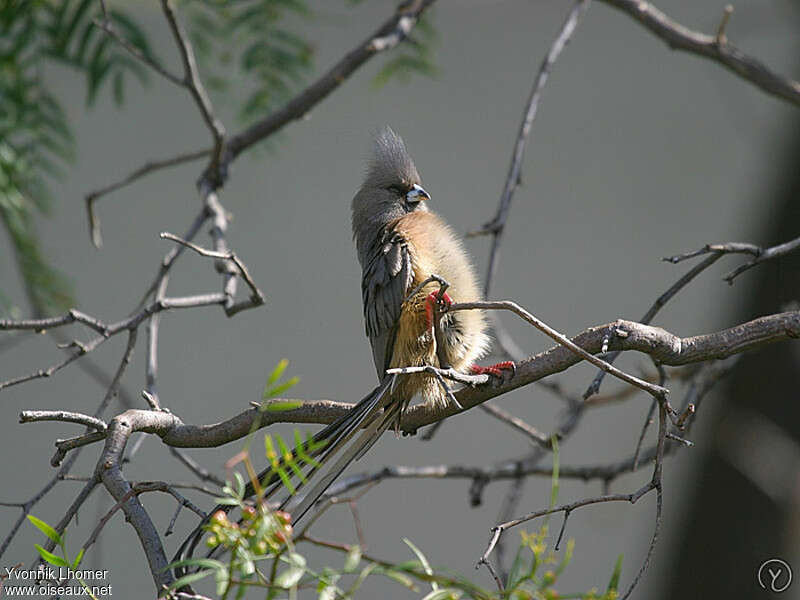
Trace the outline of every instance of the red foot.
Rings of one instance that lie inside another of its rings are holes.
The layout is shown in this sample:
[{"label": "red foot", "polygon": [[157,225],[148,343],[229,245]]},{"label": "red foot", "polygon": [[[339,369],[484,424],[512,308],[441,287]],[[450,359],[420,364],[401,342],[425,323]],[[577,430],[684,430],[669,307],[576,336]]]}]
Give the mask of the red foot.
[{"label": "red foot", "polygon": [[[433,326],[433,313],[434,305],[440,302],[438,292],[431,292],[426,298],[425,303],[426,321],[428,330],[432,330]],[[442,294],[441,301],[444,305],[449,306],[453,303],[453,301],[446,292]]]},{"label": "red foot", "polygon": [[488,374],[499,378],[503,378],[503,371],[512,371],[512,376],[516,374],[516,364],[512,361],[504,361],[493,365],[488,366],[472,365],[470,368],[470,372],[475,375],[484,374]]}]

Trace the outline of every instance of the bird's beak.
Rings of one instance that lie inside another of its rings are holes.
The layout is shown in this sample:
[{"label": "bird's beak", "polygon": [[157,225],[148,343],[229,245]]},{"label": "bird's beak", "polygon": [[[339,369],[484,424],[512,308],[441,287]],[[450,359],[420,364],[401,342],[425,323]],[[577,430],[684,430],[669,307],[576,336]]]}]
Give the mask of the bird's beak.
[{"label": "bird's beak", "polygon": [[414,184],[411,188],[406,195],[406,201],[410,203],[417,203],[423,200],[430,200],[430,196],[419,184]]}]

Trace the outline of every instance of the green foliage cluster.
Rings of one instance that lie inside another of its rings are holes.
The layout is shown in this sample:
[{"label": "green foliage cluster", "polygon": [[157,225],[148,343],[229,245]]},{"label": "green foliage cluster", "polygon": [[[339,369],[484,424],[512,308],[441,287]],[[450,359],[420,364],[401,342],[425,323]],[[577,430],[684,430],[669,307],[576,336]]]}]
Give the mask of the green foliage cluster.
[{"label": "green foliage cluster", "polygon": [[420,19],[406,42],[395,51],[378,72],[373,81],[375,87],[380,87],[394,79],[406,84],[413,75],[421,75],[429,77],[435,77],[439,71],[434,59],[434,50],[437,39],[437,31],[430,21],[428,15],[424,14]]},{"label": "green foliage cluster", "polygon": [[[52,203],[44,181],[46,176],[56,176],[73,157],[74,140],[63,105],[47,86],[45,74],[52,64],[61,64],[84,74],[87,82],[87,102],[91,104],[102,87],[110,81],[117,102],[122,102],[126,82],[132,74],[144,82],[146,75],[144,67],[129,56],[93,22],[99,5],[93,0],[8,0],[0,4],[0,219],[8,234],[33,310],[40,314],[63,308],[72,302],[67,280],[47,263],[35,231],[33,215],[38,211],[46,214]],[[123,11],[114,11],[109,15],[117,30],[144,54],[151,53],[141,29]]]},{"label": "green foliage cluster", "polygon": [[306,3],[300,0],[195,0],[183,4],[190,23],[190,38],[198,58],[203,80],[212,91],[223,92],[231,88],[231,73],[237,73],[245,83],[248,91],[240,109],[240,117],[246,121],[264,115],[278,104],[286,101],[302,82],[313,66],[313,47],[307,40],[292,31],[287,21],[301,22],[312,15]]},{"label": "green foliage cluster", "polygon": [[[409,540],[403,539],[416,558],[396,563],[381,560],[365,555],[360,545],[321,541],[302,533],[296,539],[291,538],[290,516],[280,511],[271,512],[263,502],[258,509],[244,501],[241,494],[245,484],[239,475],[236,488],[226,486],[226,497],[218,499],[220,503],[241,506],[242,522],[231,522],[222,510],[214,515],[205,529],[213,534],[207,543],[211,547],[223,546],[229,553],[230,559],[191,558],[171,566],[197,566],[198,571],[182,577],[173,584],[173,590],[213,575],[216,581],[216,593],[223,600],[234,592],[236,598],[244,597],[248,590],[261,589],[267,599],[280,598],[295,598],[300,590],[315,591],[319,600],[352,599],[368,577],[379,575],[404,587],[423,600],[553,600],[569,598],[587,600],[617,600],[622,561],[619,556],[605,592],[600,592],[595,588],[585,593],[562,594],[554,587],[572,559],[575,543],[570,539],[560,560],[554,551],[548,549],[548,529],[546,525],[532,535],[522,531],[522,539],[504,590],[486,589],[472,583],[467,577],[432,565],[426,556]],[[344,558],[341,567],[328,566],[316,571],[297,547],[302,544],[320,546],[341,552]],[[258,567],[264,561],[266,568]]]},{"label": "green foliage cluster", "polygon": [[[319,600],[352,599],[367,578],[378,574],[406,588],[424,600],[555,600],[561,598],[579,598],[583,600],[617,600],[622,561],[619,557],[605,592],[593,589],[583,594],[562,595],[554,588],[573,557],[574,540],[569,540],[561,557],[548,548],[548,522],[536,532],[529,534],[524,531],[503,591],[485,589],[474,584],[465,576],[432,566],[423,552],[408,539],[403,540],[414,555],[414,559],[398,563],[380,560],[366,555],[360,545],[318,540],[307,533],[310,525],[298,532],[293,531],[290,514],[272,509],[264,498],[265,481],[258,481],[247,454],[253,430],[236,462],[243,462],[256,492],[255,501],[245,498],[245,479],[240,473],[234,472],[235,482],[226,485],[217,504],[240,509],[241,519],[237,522],[230,519],[224,510],[218,510],[204,527],[210,535],[205,544],[210,548],[224,548],[230,559],[192,558],[174,563],[171,567],[188,566],[198,569],[174,582],[173,590],[214,575],[216,583],[216,594],[226,600],[234,591],[236,598],[244,597],[248,590],[262,589],[267,600],[278,598],[297,598],[299,590],[314,590]],[[301,467],[318,465],[312,455],[322,446],[308,434],[304,440],[299,431],[295,430],[295,445],[292,450],[280,436],[265,435],[266,458],[271,466],[264,479],[272,481],[276,474],[290,494],[297,493],[291,475],[305,482]],[[296,408],[302,403],[278,399],[280,395],[300,381],[296,376],[282,381],[288,362],[284,358],[268,375],[260,411],[282,411]],[[301,545],[318,546],[341,552],[345,558],[341,567],[326,566],[320,571],[311,568],[307,559],[297,548]],[[553,473],[551,482],[550,509],[556,505],[559,489],[559,449],[555,437],[553,443]],[[429,592],[420,586],[430,586]]]},{"label": "green foliage cluster", "polygon": [[[245,477],[234,471],[234,480],[223,487],[223,496],[216,500],[218,505],[240,510],[240,520],[232,520],[224,509],[217,510],[202,528],[209,534],[205,544],[212,549],[223,549],[228,559],[195,557],[175,562],[167,568],[190,567],[196,569],[174,581],[170,589],[175,590],[213,576],[218,597],[224,600],[232,596],[242,598],[250,591],[260,590],[267,600],[298,597],[298,590],[312,590],[320,600],[351,600],[368,577],[379,575],[407,589],[424,600],[553,600],[571,598],[586,600],[617,600],[623,556],[618,559],[605,592],[594,589],[582,594],[560,594],[554,587],[569,564],[574,552],[574,540],[569,540],[561,557],[548,548],[548,523],[533,533],[521,532],[521,541],[503,590],[485,589],[473,583],[463,575],[433,566],[421,550],[408,539],[403,540],[414,555],[413,559],[401,562],[384,561],[365,554],[361,545],[318,540],[307,533],[311,523],[298,533],[293,530],[290,513],[272,509],[264,497],[264,482],[258,481],[247,453],[252,432],[235,462],[242,462],[256,491],[255,499],[246,498]],[[314,465],[313,453],[318,442],[295,431],[296,445],[292,451],[282,439],[265,436],[266,456],[272,467],[266,478],[277,473],[291,494],[297,492],[290,480],[289,469],[298,476],[299,463]],[[289,410],[297,407],[297,402],[277,400],[278,396],[300,381],[295,377],[281,381],[289,362],[284,359],[270,372],[265,387],[262,411]],[[35,545],[43,560],[53,565],[77,568],[83,557],[83,548],[73,561],[69,561],[63,535],[40,519],[29,515],[29,520],[62,550],[63,557]],[[340,552],[345,556],[340,567],[326,566],[320,570],[313,569],[298,548],[300,544],[322,547]],[[555,507],[559,486],[559,450],[554,438],[550,507]]]},{"label": "green foliage cluster", "polygon": [[[34,545],[42,560],[56,567],[64,567],[75,571],[81,563],[84,555],[84,548],[81,549],[73,560],[70,560],[67,552],[65,539],[66,533],[60,534],[50,525],[44,521],[32,515],[28,515],[27,519],[48,538],[61,550],[61,555],[56,554],[47,550],[39,544]],[[77,578],[87,596],[95,600],[97,599],[83,579]]]}]

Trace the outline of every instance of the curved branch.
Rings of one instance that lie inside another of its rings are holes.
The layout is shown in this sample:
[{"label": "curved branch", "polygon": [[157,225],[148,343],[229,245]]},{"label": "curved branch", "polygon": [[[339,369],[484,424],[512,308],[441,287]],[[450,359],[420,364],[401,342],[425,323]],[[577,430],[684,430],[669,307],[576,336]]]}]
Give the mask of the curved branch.
[{"label": "curved branch", "polygon": [[696,32],[676,22],[653,5],[641,0],[600,0],[618,9],[635,19],[674,49],[685,51],[707,58],[722,65],[740,77],[772,95],[783,99],[800,107],[800,82],[782,76],[776,73],[759,60],[744,53],[736,47],[729,43],[724,33],[725,25],[730,15],[727,10],[723,15],[719,30],[713,35]]},{"label": "curved branch", "polygon": [[[592,354],[600,353],[605,344],[609,350],[637,351],[650,355],[665,365],[675,366],[723,358],[775,342],[800,337],[800,311],[792,311],[759,318],[732,328],[708,334],[682,338],[659,328],[622,320],[588,329],[571,339],[574,343]],[[328,400],[304,401],[298,408],[271,412],[253,408],[243,412],[223,422],[209,425],[185,424],[173,414],[150,411],[129,411],[125,414],[136,414],[144,430],[159,435],[167,445],[175,447],[216,447],[247,436],[255,422],[259,428],[279,422],[328,424],[343,416],[352,408],[352,404]],[[560,345],[520,362],[515,376],[502,382],[463,388],[454,393],[463,410],[451,405],[443,407],[426,403],[409,407],[401,423],[401,431],[414,434],[418,429],[478,405],[491,399],[566,369],[583,360],[571,350]],[[501,302],[481,304],[514,304]]]}]

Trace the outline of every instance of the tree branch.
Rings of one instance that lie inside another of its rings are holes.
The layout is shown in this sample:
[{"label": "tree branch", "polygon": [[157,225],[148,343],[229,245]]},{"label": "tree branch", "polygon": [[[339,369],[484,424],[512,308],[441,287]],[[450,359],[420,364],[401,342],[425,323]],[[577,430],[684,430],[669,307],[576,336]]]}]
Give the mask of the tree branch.
[{"label": "tree branch", "polygon": [[491,234],[492,238],[490,253],[484,287],[484,297],[489,297],[494,274],[499,258],[499,249],[514,193],[521,182],[521,171],[528,137],[538,110],[539,103],[553,66],[568,43],[582,15],[589,6],[590,0],[578,0],[570,12],[541,64],[530,93],[519,129],[513,151],[512,158],[496,213],[491,221],[483,225],[481,229],[467,234],[467,237]]},{"label": "tree branch", "polygon": [[724,276],[723,280],[732,285],[735,278],[743,272],[764,262],[785,256],[800,249],[800,237],[781,244],[767,248],[763,248],[754,244],[749,243],[733,242],[717,244],[708,244],[697,250],[664,258],[663,260],[675,264],[685,260],[705,254],[712,254],[712,256],[719,256],[732,253],[749,254],[755,258],[741,265]]},{"label": "tree branch", "polygon": [[348,53],[326,73],[279,109],[230,138],[227,146],[231,161],[249,147],[274,133],[290,122],[301,118],[307,114],[312,108],[340,86],[356,70],[376,54],[390,49],[405,40],[423,13],[436,0],[412,0],[401,5],[395,14],[391,17],[374,33],[357,47]]},{"label": "tree branch", "polygon": [[653,5],[642,0],[600,0],[618,9],[636,20],[658,37],[667,43],[670,48],[684,51],[707,58],[722,65],[735,74],[766,92],[800,107],[800,82],[782,76],[774,72],[758,59],[747,55],[729,42],[724,34],[724,24],[728,20],[724,13],[720,30],[711,35],[696,32],[676,22]]},{"label": "tree branch", "polygon": [[[180,54],[184,70],[183,84],[189,90],[208,128],[212,134],[215,145],[215,154],[219,154],[225,135],[225,129],[221,122],[215,116],[211,102],[199,76],[194,51],[182,27],[178,21],[170,0],[161,0],[162,9],[168,22]],[[213,160],[217,160],[219,156],[215,156]]]},{"label": "tree branch", "polygon": [[[572,342],[589,352],[598,353],[606,342],[613,349],[638,351],[655,357],[665,365],[681,365],[723,358],[767,344],[800,337],[800,310],[760,318],[719,332],[685,338],[681,338],[659,328],[621,320],[614,323],[591,328],[572,338]],[[175,414],[147,411],[132,411],[148,422],[145,431],[159,435],[168,446],[188,448],[216,447],[247,436],[254,426],[260,428],[276,423],[307,423],[328,424],[345,415],[353,404],[328,400],[306,401],[290,400],[302,403],[299,407],[287,410],[262,412],[258,407],[247,410],[223,422],[209,425],[184,424]],[[560,345],[520,362],[515,377],[500,382],[459,389],[455,394],[464,411],[496,397],[568,368],[582,360],[571,350]],[[423,427],[463,411],[454,406],[443,407],[426,403],[408,407],[401,423],[401,430],[410,434]],[[608,330],[616,333],[610,341],[606,340]],[[643,453],[639,460],[645,463],[647,454]]]},{"label": "tree branch", "polygon": [[184,153],[164,159],[147,161],[128,175],[122,179],[90,192],[86,194],[85,200],[90,230],[90,236],[95,247],[100,248],[102,244],[101,224],[95,210],[95,203],[100,197],[117,190],[153,172],[199,159],[211,154],[211,148]]}]

